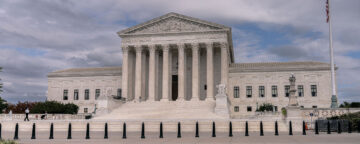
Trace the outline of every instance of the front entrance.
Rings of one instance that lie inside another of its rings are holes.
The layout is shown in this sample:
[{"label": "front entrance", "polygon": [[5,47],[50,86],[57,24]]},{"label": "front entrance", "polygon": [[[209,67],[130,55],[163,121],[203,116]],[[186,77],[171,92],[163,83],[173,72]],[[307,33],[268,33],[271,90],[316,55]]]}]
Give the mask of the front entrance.
[{"label": "front entrance", "polygon": [[176,101],[176,100],[178,97],[178,75],[172,75],[172,100],[175,101]]}]

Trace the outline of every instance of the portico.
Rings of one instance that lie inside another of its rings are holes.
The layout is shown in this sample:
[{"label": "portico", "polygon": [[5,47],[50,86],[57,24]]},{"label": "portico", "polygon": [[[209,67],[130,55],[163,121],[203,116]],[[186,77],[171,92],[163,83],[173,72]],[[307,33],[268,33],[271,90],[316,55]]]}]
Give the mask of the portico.
[{"label": "portico", "polygon": [[[127,96],[128,101],[191,101],[214,100],[215,84],[228,81],[224,74],[228,72],[227,59],[227,49],[225,42],[201,42],[197,43],[177,43],[161,44],[139,45],[129,45],[123,46],[123,75],[122,88],[123,96]],[[215,71],[219,71],[221,74],[220,82],[215,80],[214,75]],[[213,61],[217,61],[221,65],[215,65]],[[205,65],[205,69],[201,69],[201,65]],[[200,71],[204,71],[202,75],[200,75]],[[201,94],[202,89],[206,92]]]}]

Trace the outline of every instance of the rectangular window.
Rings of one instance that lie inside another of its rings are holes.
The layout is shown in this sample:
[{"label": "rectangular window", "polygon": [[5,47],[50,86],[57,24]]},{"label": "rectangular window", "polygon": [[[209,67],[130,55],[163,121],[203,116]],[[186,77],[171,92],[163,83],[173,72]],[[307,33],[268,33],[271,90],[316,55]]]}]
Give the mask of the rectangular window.
[{"label": "rectangular window", "polygon": [[290,85],[285,85],[285,97],[289,97],[289,95]]},{"label": "rectangular window", "polygon": [[100,96],[100,89],[96,89],[95,92],[95,99],[98,99]]},{"label": "rectangular window", "polygon": [[315,105],[313,106],[311,107],[313,108],[317,108],[317,106]]},{"label": "rectangular window", "polygon": [[239,112],[239,106],[234,106],[234,112]]},{"label": "rectangular window", "polygon": [[315,85],[311,85],[311,95],[314,96],[312,97],[317,96],[317,86]]},{"label": "rectangular window", "polygon": [[85,94],[84,98],[85,100],[89,100],[89,89],[85,89]]},{"label": "rectangular window", "polygon": [[239,98],[239,86],[234,86],[234,98]]},{"label": "rectangular window", "polygon": [[204,90],[207,90],[207,85],[204,85]]},{"label": "rectangular window", "polygon": [[299,107],[304,108],[304,106],[301,106]]},{"label": "rectangular window", "polygon": [[117,89],[117,97],[120,98],[123,96],[121,94],[122,90],[122,89]]},{"label": "rectangular window", "polygon": [[259,86],[259,97],[265,97],[265,87],[263,86]]},{"label": "rectangular window", "polygon": [[63,100],[68,100],[68,90],[64,90],[63,93]]},{"label": "rectangular window", "polygon": [[274,111],[277,112],[278,111],[278,107],[276,106],[274,106]]},{"label": "rectangular window", "polygon": [[252,111],[252,107],[251,106],[247,106],[247,112],[251,112]]},{"label": "rectangular window", "polygon": [[298,96],[301,97],[303,96],[304,92],[303,85],[298,85]]},{"label": "rectangular window", "polygon": [[79,94],[78,89],[75,89],[74,92],[74,100],[79,100]]},{"label": "rectangular window", "polygon": [[278,93],[277,88],[277,86],[272,86],[272,97],[277,97]]},{"label": "rectangular window", "polygon": [[246,94],[248,98],[252,97],[252,86],[246,86]]},{"label": "rectangular window", "polygon": [[84,113],[88,113],[88,108],[84,108]]}]

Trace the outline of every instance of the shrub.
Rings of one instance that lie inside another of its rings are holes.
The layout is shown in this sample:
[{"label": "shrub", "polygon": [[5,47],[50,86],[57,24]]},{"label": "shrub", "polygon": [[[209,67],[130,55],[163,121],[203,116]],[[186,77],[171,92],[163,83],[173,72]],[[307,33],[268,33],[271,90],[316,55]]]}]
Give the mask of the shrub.
[{"label": "shrub", "polygon": [[284,108],[281,109],[282,113],[283,116],[287,116],[287,112],[286,108],[282,107]]},{"label": "shrub", "polygon": [[5,102],[7,101],[5,100],[0,97],[0,115],[3,111],[3,110],[7,108],[8,106],[9,105]]},{"label": "shrub", "polygon": [[6,110],[7,114],[11,109],[13,113],[25,113],[26,108],[29,108],[31,111],[32,107],[38,102],[19,102],[16,104],[9,104]]},{"label": "shrub", "polygon": [[44,102],[40,102],[36,103],[32,109],[30,109],[30,113],[43,113],[48,112],[46,113],[61,114],[77,114],[78,110],[78,106],[74,104],[70,103],[66,104],[64,104],[54,101],[48,101]]},{"label": "shrub", "polygon": [[360,112],[355,112],[357,113],[342,114],[344,115],[329,117],[331,118],[326,118],[329,120],[350,120],[348,121],[352,122],[352,127],[355,129],[359,128],[358,127],[358,122],[360,122]]},{"label": "shrub", "polygon": [[265,103],[261,105],[257,111],[263,112],[266,111],[273,111],[273,105],[269,103]]}]

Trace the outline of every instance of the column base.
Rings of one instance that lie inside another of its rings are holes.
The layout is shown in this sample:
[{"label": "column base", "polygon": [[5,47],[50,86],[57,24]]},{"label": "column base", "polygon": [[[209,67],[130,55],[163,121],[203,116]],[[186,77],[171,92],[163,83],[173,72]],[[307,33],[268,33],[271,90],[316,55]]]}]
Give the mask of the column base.
[{"label": "column base", "polygon": [[160,102],[168,102],[170,100],[168,99],[160,99]]}]

